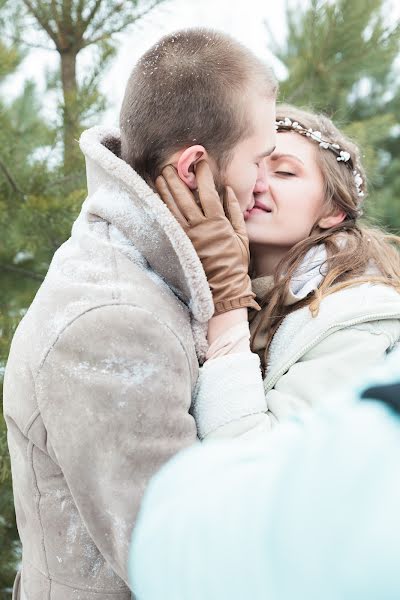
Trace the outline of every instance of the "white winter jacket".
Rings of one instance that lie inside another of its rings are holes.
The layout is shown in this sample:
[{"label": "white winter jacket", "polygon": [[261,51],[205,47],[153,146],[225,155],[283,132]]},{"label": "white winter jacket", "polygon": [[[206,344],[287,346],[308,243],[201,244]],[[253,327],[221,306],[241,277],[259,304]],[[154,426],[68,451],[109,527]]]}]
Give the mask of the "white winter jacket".
[{"label": "white winter jacket", "polygon": [[230,354],[219,358],[209,360],[201,369],[195,398],[192,409],[197,423],[198,433],[202,439],[220,437],[250,436],[270,430],[278,423],[290,418],[299,417],[306,411],[326,398],[337,398],[342,391],[367,376],[370,368],[394,348],[400,338],[400,295],[390,286],[369,283],[341,290],[322,299],[318,315],[313,317],[308,306],[293,312],[285,318],[271,342],[266,377],[262,380],[258,355],[251,353]]}]

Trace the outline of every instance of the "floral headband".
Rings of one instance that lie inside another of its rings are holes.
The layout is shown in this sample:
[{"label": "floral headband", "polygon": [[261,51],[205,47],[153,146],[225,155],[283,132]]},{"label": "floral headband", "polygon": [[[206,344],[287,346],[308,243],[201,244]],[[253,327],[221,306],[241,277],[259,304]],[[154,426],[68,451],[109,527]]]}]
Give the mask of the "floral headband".
[{"label": "floral headband", "polygon": [[330,150],[336,154],[338,162],[348,163],[352,171],[357,192],[357,194],[360,199],[364,197],[364,191],[362,191],[363,180],[359,171],[353,168],[353,164],[350,153],[341,149],[338,144],[329,142],[323,139],[321,132],[312,130],[311,128],[307,129],[302,126],[297,122],[285,117],[284,120],[276,121],[276,131],[285,130],[283,131],[293,130],[302,135],[309,137],[318,143],[321,148]]}]

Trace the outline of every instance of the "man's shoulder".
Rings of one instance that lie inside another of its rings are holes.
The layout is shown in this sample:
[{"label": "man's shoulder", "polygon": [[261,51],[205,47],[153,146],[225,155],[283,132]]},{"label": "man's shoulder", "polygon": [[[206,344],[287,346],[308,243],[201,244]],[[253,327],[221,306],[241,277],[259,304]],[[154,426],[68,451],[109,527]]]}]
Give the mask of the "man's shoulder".
[{"label": "man's shoulder", "polygon": [[[148,335],[161,343],[164,330],[171,331],[182,343],[189,355],[194,352],[189,313],[188,309],[162,281],[151,271],[146,271],[127,261],[128,268],[120,269],[118,275],[114,277],[95,275],[96,265],[87,268],[86,278],[74,273],[72,267],[70,273],[56,265],[52,265],[46,278],[18,328],[14,338],[9,360],[29,361],[33,372],[37,371],[44,358],[65,332],[72,327],[78,337],[93,336],[96,323],[108,324],[104,337],[105,344],[108,336],[112,338],[114,325],[118,323],[125,324],[126,335],[134,342],[136,325],[143,321],[154,324],[148,328]],[[25,342],[30,339],[29,347]]]},{"label": "man's shoulder", "polygon": [[[52,296],[50,310],[45,285],[41,297],[37,298],[21,322],[14,336],[6,369],[5,388],[5,409],[10,414],[17,413],[16,419],[25,425],[37,409],[37,400],[39,392],[47,398],[53,389],[59,389],[60,385],[68,385],[71,378],[82,377],[82,383],[92,375],[108,373],[111,385],[132,368],[166,375],[171,365],[193,386],[197,376],[197,360],[188,317],[182,313],[183,319],[180,323],[167,312],[162,317],[142,300],[110,299],[95,302],[94,298],[75,297],[69,296],[62,301],[62,293],[57,304]],[[20,398],[19,409],[15,403],[15,398]]]},{"label": "man's shoulder", "polygon": [[44,346],[42,358],[38,366],[39,371],[53,350],[60,356],[61,361],[63,356],[72,362],[94,357],[95,363],[99,357],[116,356],[123,356],[128,360],[129,356],[143,356],[150,350],[151,355],[162,354],[177,348],[179,353],[188,354],[188,350],[182,342],[181,333],[174,327],[172,322],[161,318],[142,303],[126,302],[115,300],[106,303],[94,304],[78,312],[69,319],[65,319],[64,325],[52,335],[48,337],[48,343]]}]

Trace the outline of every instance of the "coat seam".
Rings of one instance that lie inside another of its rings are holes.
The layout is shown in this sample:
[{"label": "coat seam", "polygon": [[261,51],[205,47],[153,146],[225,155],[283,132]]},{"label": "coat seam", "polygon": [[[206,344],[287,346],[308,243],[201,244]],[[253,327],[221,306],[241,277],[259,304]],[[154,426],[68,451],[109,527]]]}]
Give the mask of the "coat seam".
[{"label": "coat seam", "polygon": [[112,590],[108,591],[107,588],[86,588],[75,585],[71,585],[62,581],[55,577],[48,575],[44,573],[35,565],[30,561],[24,558],[23,562],[39,573],[44,577],[46,577],[49,581],[66,587],[70,589],[75,589],[86,592],[95,593],[104,593],[111,594],[115,595],[126,594],[126,590],[122,589],[118,591],[114,591]]},{"label": "coat seam", "polygon": [[[110,244],[111,248],[111,261],[113,269],[114,269],[115,275],[116,280],[119,281],[118,268],[117,260],[116,255],[115,249],[111,242],[110,233],[110,223],[107,223],[107,239]],[[112,292],[112,296],[113,300],[120,300],[121,295],[120,294],[119,290],[115,288],[113,288]]]},{"label": "coat seam", "polygon": [[273,389],[278,380],[303,356],[332,333],[353,327],[354,326],[374,322],[381,320],[400,319],[400,312],[391,313],[369,314],[362,317],[337,322],[332,324],[317,335],[307,344],[302,346],[290,359],[285,362],[284,367],[277,369],[275,373],[264,379],[264,389],[267,392]]},{"label": "coat seam", "polygon": [[[382,326],[378,327],[377,324],[374,331],[373,325],[379,323],[379,321],[370,321],[372,322],[364,323],[359,325],[355,325],[354,328],[356,330],[370,333],[372,335],[379,336],[383,336],[387,338],[389,349],[393,347],[397,340],[393,336],[389,334],[387,330]],[[382,322],[386,323],[391,320],[388,319]]]},{"label": "coat seam", "polygon": [[[47,559],[47,555],[45,543],[44,529],[41,517],[40,501],[42,496],[38,485],[35,468],[34,467],[34,458],[33,460],[34,444],[29,440],[28,446],[30,457],[30,463],[32,471],[34,487],[37,493],[38,497],[36,503],[35,501],[37,515],[41,530],[41,547],[42,547],[47,574],[44,575],[49,579],[49,568]],[[50,598],[50,594],[48,597]]]},{"label": "coat seam", "polygon": [[36,373],[36,377],[39,375],[49,355],[57,343],[70,326],[74,324],[78,319],[95,310],[114,306],[119,307],[129,307],[148,314],[149,315],[172,334],[173,338],[177,340],[180,346],[183,351],[187,361],[192,380],[194,380],[194,375],[191,366],[190,360],[184,345],[181,340],[171,328],[168,324],[161,320],[150,311],[140,306],[134,304],[117,302],[113,302],[91,307],[73,318],[61,329],[51,345],[50,346],[41,361]]},{"label": "coat seam", "polygon": [[[359,319],[361,310],[367,317],[360,320],[369,321],[372,314],[374,320],[379,320],[381,315],[386,318],[387,313],[395,312],[400,314],[399,304],[400,296],[391,286],[381,285],[376,286],[370,283],[359,285],[333,293],[323,299],[320,310],[317,317],[312,318],[308,307],[304,307],[292,313],[285,318],[276,332],[270,346],[267,373],[269,373],[271,365],[274,373],[280,362],[278,358],[284,349],[285,356],[298,352],[300,347],[304,346],[304,331],[308,340],[315,338],[322,329],[342,325],[343,321],[347,322]],[[294,340],[294,344],[287,344],[287,339],[295,338],[294,333],[302,329],[300,339]],[[359,308],[349,310],[348,306],[353,306]]]},{"label": "coat seam", "polygon": [[[38,408],[37,407],[28,420],[22,432],[24,436],[28,436],[30,430],[32,426],[40,414],[40,409]],[[36,398],[36,394],[35,392],[35,396]]]},{"label": "coat seam", "polygon": [[36,407],[36,408],[31,415],[27,421],[24,428],[23,427],[22,433],[27,437],[30,429],[37,418],[40,414],[40,410],[38,406],[36,395],[36,391],[35,380],[34,376],[32,372],[31,366],[29,364],[29,375],[31,379],[35,397]]}]

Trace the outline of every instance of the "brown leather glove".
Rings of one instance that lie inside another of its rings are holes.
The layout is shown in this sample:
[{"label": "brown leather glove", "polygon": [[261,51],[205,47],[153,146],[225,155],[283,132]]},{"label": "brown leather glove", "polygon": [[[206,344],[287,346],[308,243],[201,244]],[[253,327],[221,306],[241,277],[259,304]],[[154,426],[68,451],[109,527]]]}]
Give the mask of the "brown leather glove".
[{"label": "brown leather glove", "polygon": [[249,260],[249,244],[242,213],[236,197],[230,188],[226,188],[222,204],[215,187],[212,173],[206,161],[200,161],[195,169],[199,196],[199,204],[188,187],[182,182],[173,166],[169,165],[163,169],[162,173],[156,180],[155,185],[159,195],[180,224],[190,239],[202,263],[212,294],[216,314],[243,307],[261,309],[254,299],[255,295],[252,291],[250,278],[248,274]]}]

